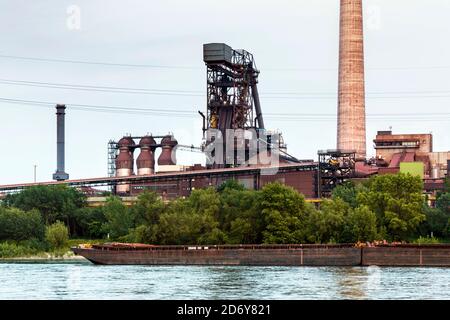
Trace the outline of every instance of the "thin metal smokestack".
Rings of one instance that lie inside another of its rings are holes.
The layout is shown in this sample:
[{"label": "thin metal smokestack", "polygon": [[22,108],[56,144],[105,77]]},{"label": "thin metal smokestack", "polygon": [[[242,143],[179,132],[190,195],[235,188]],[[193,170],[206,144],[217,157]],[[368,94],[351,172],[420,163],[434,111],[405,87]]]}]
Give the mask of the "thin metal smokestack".
[{"label": "thin metal smokestack", "polygon": [[355,150],[357,159],[366,159],[366,125],[365,102],[364,61],[363,32],[363,21],[362,0],[341,0],[340,5],[340,38],[339,61],[339,71],[338,124],[337,145],[338,149],[349,150]]},{"label": "thin metal smokestack", "polygon": [[53,179],[59,181],[69,180],[69,175],[65,171],[65,113],[66,105],[56,104],[57,126],[57,170],[53,175]]}]

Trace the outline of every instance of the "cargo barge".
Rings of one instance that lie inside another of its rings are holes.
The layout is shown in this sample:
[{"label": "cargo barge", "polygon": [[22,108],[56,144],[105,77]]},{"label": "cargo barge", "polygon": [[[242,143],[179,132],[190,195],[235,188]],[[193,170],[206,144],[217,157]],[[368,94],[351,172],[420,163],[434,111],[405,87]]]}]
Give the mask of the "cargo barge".
[{"label": "cargo barge", "polygon": [[383,245],[370,247],[366,246],[356,246],[352,244],[324,245],[224,245],[202,246],[162,246],[139,244],[108,243],[99,245],[73,247],[72,251],[76,254],[82,256],[95,264],[106,265],[203,265],[280,266],[368,266],[372,265],[385,266],[427,266],[450,267],[450,245]]}]

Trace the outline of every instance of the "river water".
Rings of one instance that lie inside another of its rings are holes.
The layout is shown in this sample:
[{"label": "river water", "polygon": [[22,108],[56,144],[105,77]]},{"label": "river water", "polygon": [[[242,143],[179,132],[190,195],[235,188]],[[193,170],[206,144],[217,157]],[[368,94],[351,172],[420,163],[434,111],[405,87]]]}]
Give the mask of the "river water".
[{"label": "river water", "polygon": [[46,263],[0,263],[0,299],[164,299],[286,299],[290,300],[305,299],[443,299],[450,300],[450,268],[419,268],[339,267],[252,267],[230,266],[225,267],[185,266],[97,266],[90,263],[80,262]]}]

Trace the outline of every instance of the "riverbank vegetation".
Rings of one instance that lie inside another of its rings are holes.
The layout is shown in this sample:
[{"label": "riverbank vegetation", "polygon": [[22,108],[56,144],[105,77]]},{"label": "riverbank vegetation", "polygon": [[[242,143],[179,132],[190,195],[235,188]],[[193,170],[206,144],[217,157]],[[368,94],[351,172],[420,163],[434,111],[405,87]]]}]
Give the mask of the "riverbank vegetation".
[{"label": "riverbank vegetation", "polygon": [[104,207],[96,208],[87,208],[85,196],[74,189],[63,186],[40,186],[30,188],[18,194],[8,195],[0,205],[0,257],[36,255],[40,252],[63,252],[76,243],[72,239],[103,239],[94,241],[112,241],[137,242],[168,245],[173,244],[242,244],[349,243],[380,240],[431,243],[444,241],[450,237],[450,188],[438,196],[435,208],[429,208],[422,193],[423,186],[421,178],[400,174],[373,177],[365,183],[357,185],[350,183],[335,188],[331,199],[324,200],[318,209],[292,188],[276,183],[268,184],[258,191],[247,190],[235,181],[228,181],[216,189],[194,190],[189,197],[165,203],[155,193],[147,192],[140,195],[136,204],[130,207],[125,206],[118,197],[109,197]]}]

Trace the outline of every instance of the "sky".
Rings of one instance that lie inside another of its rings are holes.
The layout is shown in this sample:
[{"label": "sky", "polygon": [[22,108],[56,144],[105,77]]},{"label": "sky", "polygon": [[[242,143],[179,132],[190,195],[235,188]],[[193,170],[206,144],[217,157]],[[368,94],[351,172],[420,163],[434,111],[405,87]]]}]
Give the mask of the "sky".
[{"label": "sky", "polygon": [[[201,118],[195,111],[206,109],[206,68],[202,59],[202,44],[213,42],[224,42],[236,49],[244,49],[252,53],[260,70],[259,89],[266,127],[282,131],[289,153],[300,159],[317,159],[317,150],[336,148],[336,128],[339,31],[339,0],[297,0],[259,1],[161,0],[143,1],[93,0],[73,1],[57,0],[0,0],[0,151],[0,184],[32,182],[35,165],[38,181],[49,181],[56,168],[56,120],[54,104],[66,103],[66,170],[72,179],[107,176],[107,143],[126,134],[138,136],[150,133],[157,135],[173,133],[181,144],[198,146],[202,143]],[[434,133],[434,151],[450,151],[450,41],[450,0],[363,0],[365,39],[367,138],[368,155],[374,155],[373,143],[377,130],[392,130],[396,133]],[[201,153],[178,152],[179,164],[202,163]],[[134,112],[125,112],[113,108],[134,108]]]}]

